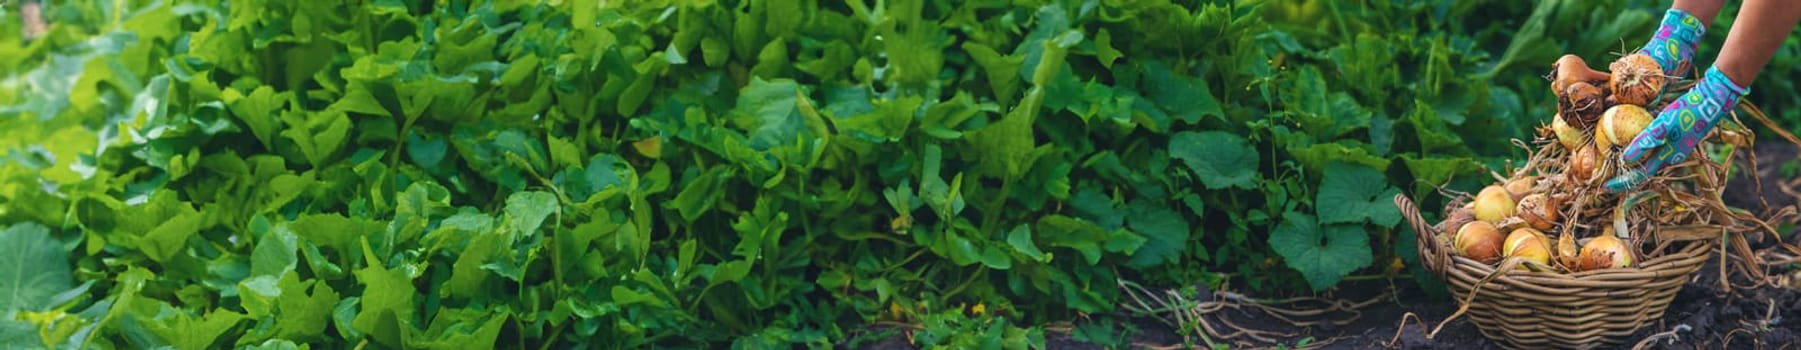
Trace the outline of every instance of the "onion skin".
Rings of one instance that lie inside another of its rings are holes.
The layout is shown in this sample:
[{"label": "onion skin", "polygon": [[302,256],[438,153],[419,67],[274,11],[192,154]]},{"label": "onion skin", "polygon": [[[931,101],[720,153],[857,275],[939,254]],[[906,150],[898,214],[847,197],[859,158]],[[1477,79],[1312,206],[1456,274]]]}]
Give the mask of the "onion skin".
[{"label": "onion skin", "polygon": [[1553,259],[1559,264],[1572,272],[1576,272],[1580,271],[1579,249],[1572,235],[1566,232],[1557,240],[1555,249],[1556,255]]},{"label": "onion skin", "polygon": [[1612,76],[1608,73],[1592,70],[1583,59],[1576,55],[1566,54],[1553,63],[1554,74],[1551,86],[1553,92],[1561,98],[1563,92],[1571,85],[1581,82],[1593,84],[1610,80]]},{"label": "onion skin", "polygon": [[1442,239],[1449,243],[1454,242],[1454,238],[1464,225],[1477,220],[1475,220],[1473,207],[1467,205],[1451,211],[1446,216],[1443,226]]},{"label": "onion skin", "polygon": [[1510,180],[1505,184],[1505,188],[1511,197],[1516,203],[1529,194],[1539,178],[1535,176],[1524,176]]},{"label": "onion skin", "polygon": [[1497,224],[1506,218],[1514,215],[1516,207],[1511,195],[1502,185],[1491,185],[1480,191],[1475,200],[1475,215],[1478,220],[1485,221],[1492,224]]},{"label": "onion skin", "polygon": [[1489,223],[1481,221],[1471,221],[1461,226],[1454,238],[1454,247],[1459,255],[1487,264],[1493,264],[1499,260],[1504,238],[1496,227]]},{"label": "onion skin", "polygon": [[1640,106],[1628,104],[1621,104],[1608,109],[1603,116],[1596,135],[1596,142],[1604,147],[1623,146],[1628,144],[1650,124],[1653,118],[1647,110]]},{"label": "onion skin", "polygon": [[1612,268],[1624,268],[1632,265],[1632,253],[1627,245],[1612,234],[1602,234],[1591,240],[1582,247],[1579,258],[1582,270],[1590,270]]},{"label": "onion skin", "polygon": [[1529,227],[1542,231],[1547,231],[1553,228],[1558,219],[1556,205],[1548,195],[1534,193],[1526,196],[1519,201],[1516,210],[1516,214],[1527,223]]},{"label": "onion skin", "polygon": [[[1551,250],[1548,239],[1542,232],[1529,228],[1521,228],[1514,231],[1508,235],[1503,246],[1503,250],[1508,258],[1519,258],[1547,266],[1550,262]],[[1519,269],[1527,269],[1527,265],[1521,265]]]},{"label": "onion skin", "polygon": [[1643,106],[1649,104],[1662,90],[1666,82],[1661,66],[1650,56],[1640,53],[1634,53],[1622,57],[1608,65],[1612,73],[1608,83],[1610,89],[1613,93],[1612,97],[1616,103]]},{"label": "onion skin", "polygon": [[1583,132],[1566,122],[1561,114],[1557,114],[1554,118],[1552,125],[1553,130],[1560,143],[1568,150],[1574,150],[1584,145],[1587,141],[1588,134]]},{"label": "onion skin", "polygon": [[1558,113],[1564,116],[1567,123],[1581,130],[1590,130],[1601,116],[1606,106],[1605,94],[1600,88],[1585,82],[1578,82],[1567,87],[1562,96],[1558,99],[1559,105]]},{"label": "onion skin", "polygon": [[1575,176],[1572,180],[1576,183],[1587,183],[1592,180],[1598,166],[1599,156],[1593,146],[1583,146],[1571,155],[1568,170],[1568,175]]}]

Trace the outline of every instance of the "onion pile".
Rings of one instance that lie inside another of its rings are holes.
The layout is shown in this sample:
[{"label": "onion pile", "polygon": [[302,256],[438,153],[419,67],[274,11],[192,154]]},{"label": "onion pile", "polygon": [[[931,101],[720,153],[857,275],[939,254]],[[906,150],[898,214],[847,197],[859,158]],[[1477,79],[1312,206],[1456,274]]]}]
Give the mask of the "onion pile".
[{"label": "onion pile", "polygon": [[1635,233],[1622,230],[1630,225],[1614,225],[1612,214],[1623,200],[1602,190],[1600,185],[1630,164],[1617,164],[1616,155],[1651,123],[1653,116],[1648,109],[1658,100],[1668,80],[1654,61],[1641,54],[1631,54],[1608,65],[1612,73],[1595,71],[1576,55],[1565,55],[1554,63],[1550,89],[1557,97],[1558,107],[1547,128],[1541,128],[1538,141],[1544,147],[1535,153],[1533,163],[1481,189],[1469,205],[1448,213],[1444,234],[1459,255],[1492,266],[1516,258],[1520,269],[1557,273],[1632,267],[1641,255]]}]

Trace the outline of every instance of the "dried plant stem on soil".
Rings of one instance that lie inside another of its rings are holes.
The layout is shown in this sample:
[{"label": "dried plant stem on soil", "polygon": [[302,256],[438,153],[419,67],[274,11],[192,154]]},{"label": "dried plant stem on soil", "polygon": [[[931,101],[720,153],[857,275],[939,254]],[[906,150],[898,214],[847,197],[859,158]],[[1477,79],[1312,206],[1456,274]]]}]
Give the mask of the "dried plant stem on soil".
[{"label": "dried plant stem on soil", "polygon": [[1290,328],[1303,329],[1324,325],[1341,326],[1352,324],[1360,315],[1359,310],[1387,298],[1389,293],[1385,292],[1363,301],[1302,297],[1274,300],[1261,300],[1234,292],[1222,291],[1208,293],[1192,298],[1176,290],[1153,291],[1136,283],[1122,279],[1116,282],[1130,300],[1121,306],[1133,315],[1155,318],[1177,329],[1186,330],[1185,336],[1198,337],[1209,347],[1217,347],[1228,340],[1236,348],[1280,347],[1299,349],[1313,349],[1331,344],[1335,339],[1320,339],[1298,347],[1285,346],[1281,341],[1295,337],[1298,333],[1249,327],[1233,319],[1227,311],[1233,311],[1280,321]]},{"label": "dried plant stem on soil", "polygon": [[1671,330],[1650,335],[1638,342],[1633,348],[1634,350],[1647,349],[1655,349],[1657,345],[1656,342],[1659,340],[1666,340],[1665,345],[1672,344],[1679,339],[1678,332],[1691,330],[1693,328],[1685,324],[1674,326]]}]

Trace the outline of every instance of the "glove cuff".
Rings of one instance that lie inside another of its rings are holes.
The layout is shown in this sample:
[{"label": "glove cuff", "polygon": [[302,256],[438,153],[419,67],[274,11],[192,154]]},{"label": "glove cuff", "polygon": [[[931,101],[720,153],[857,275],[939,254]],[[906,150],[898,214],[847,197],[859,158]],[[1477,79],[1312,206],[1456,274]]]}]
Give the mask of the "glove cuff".
[{"label": "glove cuff", "polygon": [[1703,77],[1693,89],[1697,93],[1705,95],[1703,101],[1718,103],[1722,111],[1732,108],[1740,98],[1748,94],[1751,89],[1747,86],[1741,86],[1734,82],[1715,66],[1710,66]]},{"label": "glove cuff", "polygon": [[1675,76],[1682,76],[1682,66],[1692,60],[1699,42],[1705,33],[1701,20],[1688,12],[1673,8],[1667,10],[1656,33],[1638,52],[1649,56],[1658,62],[1666,75]]}]

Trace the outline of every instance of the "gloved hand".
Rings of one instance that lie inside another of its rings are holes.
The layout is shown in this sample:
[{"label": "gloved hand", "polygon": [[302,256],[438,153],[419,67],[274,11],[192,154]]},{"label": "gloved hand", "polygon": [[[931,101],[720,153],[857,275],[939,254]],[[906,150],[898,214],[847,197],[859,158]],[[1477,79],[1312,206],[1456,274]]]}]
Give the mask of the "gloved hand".
[{"label": "gloved hand", "polygon": [[1606,182],[1605,187],[1610,192],[1618,193],[1633,189],[1667,165],[1682,163],[1699,143],[1737,103],[1741,97],[1749,92],[1749,88],[1737,85],[1716,67],[1710,67],[1703,78],[1689,91],[1665,107],[1643,132],[1635,137],[1621,153],[1621,159],[1627,164],[1643,164]]},{"label": "gloved hand", "polygon": [[1667,10],[1655,35],[1638,51],[1651,57],[1659,64],[1666,76],[1677,77],[1685,76],[1687,66],[1694,56],[1697,46],[1706,31],[1700,19],[1682,10],[1672,8]]}]

